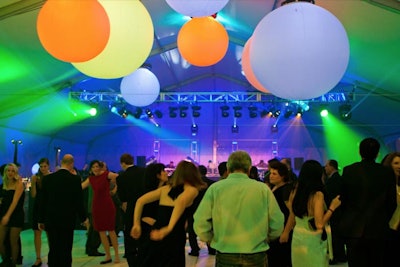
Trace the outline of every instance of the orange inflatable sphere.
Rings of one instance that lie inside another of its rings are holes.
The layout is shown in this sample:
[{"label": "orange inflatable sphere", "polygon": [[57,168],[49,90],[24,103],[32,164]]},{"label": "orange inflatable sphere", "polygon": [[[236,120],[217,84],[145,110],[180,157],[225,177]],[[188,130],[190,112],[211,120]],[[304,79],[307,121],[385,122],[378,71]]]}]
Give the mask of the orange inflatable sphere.
[{"label": "orange inflatable sphere", "polygon": [[244,73],[246,78],[253,87],[262,92],[266,93],[270,92],[266,89],[265,89],[257,79],[254,74],[251,67],[250,60],[250,50],[251,42],[252,38],[250,37],[244,46],[244,48],[242,54],[242,69]]},{"label": "orange inflatable sphere", "polygon": [[75,1],[67,0],[49,0],[44,4],[39,13],[37,21],[37,31],[39,39],[44,48],[54,57],[60,60],[68,62],[85,62],[97,56],[105,47],[108,41],[110,34],[110,24],[108,16],[102,5],[96,0]]},{"label": "orange inflatable sphere", "polygon": [[226,30],[218,21],[211,17],[200,17],[198,18],[194,18],[183,25],[178,34],[177,43],[177,47],[183,58],[193,65],[203,67],[215,64],[221,60],[225,55],[227,51],[229,43],[229,38]]}]

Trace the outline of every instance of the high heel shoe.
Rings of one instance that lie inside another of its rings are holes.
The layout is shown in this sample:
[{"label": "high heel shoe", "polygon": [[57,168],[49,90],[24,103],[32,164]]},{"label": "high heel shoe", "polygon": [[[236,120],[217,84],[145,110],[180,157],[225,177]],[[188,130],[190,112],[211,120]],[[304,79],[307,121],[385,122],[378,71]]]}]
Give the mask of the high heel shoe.
[{"label": "high heel shoe", "polygon": [[100,262],[100,264],[103,264],[101,265],[106,264],[113,262],[112,261],[112,259],[108,259],[110,260],[105,260]]},{"label": "high heel shoe", "polygon": [[40,267],[42,264],[42,262],[40,258],[37,258],[36,261],[32,266],[33,267]]}]

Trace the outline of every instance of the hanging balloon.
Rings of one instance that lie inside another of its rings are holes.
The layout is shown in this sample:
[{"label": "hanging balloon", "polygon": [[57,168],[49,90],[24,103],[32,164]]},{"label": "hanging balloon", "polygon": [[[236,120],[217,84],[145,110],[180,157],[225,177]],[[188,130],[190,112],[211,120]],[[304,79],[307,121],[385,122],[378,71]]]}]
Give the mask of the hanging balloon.
[{"label": "hanging balloon", "polygon": [[118,78],[128,75],[134,71],[144,63],[150,52],[153,44],[154,36],[153,24],[150,15],[144,5],[139,1],[113,0],[114,1],[104,0],[99,0],[100,4],[105,8],[110,20],[111,30],[108,44],[100,54],[91,60],[83,63],[73,63],[73,66],[83,73],[92,77],[109,79]]},{"label": "hanging balloon", "polygon": [[250,59],[249,53],[252,39],[252,37],[250,37],[244,46],[242,54],[242,61],[241,59],[242,65],[242,69],[244,73],[246,78],[253,87],[262,92],[266,93],[270,92],[266,89],[265,89],[255,76],[251,68]]},{"label": "hanging balloon", "polygon": [[157,78],[149,69],[145,68],[139,68],[131,74],[123,78],[121,82],[120,87],[121,94],[125,101],[134,106],[141,107],[147,106],[151,104],[156,100],[159,95],[160,91],[160,86],[159,82]]},{"label": "hanging balloon", "polygon": [[325,9],[313,4],[301,2],[295,2],[278,8],[264,17],[255,28],[250,49],[250,61],[252,69],[258,81],[273,94],[284,99],[303,100],[318,97],[328,92],[339,82],[346,70],[349,59],[349,42],[345,29],[337,18]]},{"label": "hanging balloon", "polygon": [[166,0],[167,4],[173,9],[177,12],[190,17],[198,17],[209,16],[218,12],[225,7],[229,0]]},{"label": "hanging balloon", "polygon": [[97,0],[80,1],[60,0],[54,1],[45,2],[38,15],[37,22],[37,31],[40,42],[49,54],[60,60],[68,62],[83,62],[91,59],[98,55],[105,47],[108,41],[110,34],[110,22],[106,12],[102,5]]},{"label": "hanging balloon", "polygon": [[229,43],[229,37],[224,27],[218,21],[211,17],[203,17],[199,18],[194,18],[183,25],[178,34],[177,43],[177,47],[183,58],[193,65],[203,67],[215,64],[221,60],[225,55],[227,51]]}]

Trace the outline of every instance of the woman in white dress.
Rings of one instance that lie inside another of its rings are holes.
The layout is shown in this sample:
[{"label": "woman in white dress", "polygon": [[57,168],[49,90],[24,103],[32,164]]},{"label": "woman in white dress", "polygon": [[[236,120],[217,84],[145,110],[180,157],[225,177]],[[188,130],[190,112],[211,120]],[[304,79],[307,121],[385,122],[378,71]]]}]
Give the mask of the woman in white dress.
[{"label": "woman in white dress", "polygon": [[333,199],[328,210],[325,203],[324,185],[322,180],[323,172],[323,168],[321,164],[314,160],[307,160],[303,164],[299,174],[298,182],[290,198],[290,216],[295,218],[296,223],[293,231],[292,248],[292,267],[327,267],[329,264],[327,235],[325,227],[328,223],[331,216],[334,211],[341,203],[339,196]]}]

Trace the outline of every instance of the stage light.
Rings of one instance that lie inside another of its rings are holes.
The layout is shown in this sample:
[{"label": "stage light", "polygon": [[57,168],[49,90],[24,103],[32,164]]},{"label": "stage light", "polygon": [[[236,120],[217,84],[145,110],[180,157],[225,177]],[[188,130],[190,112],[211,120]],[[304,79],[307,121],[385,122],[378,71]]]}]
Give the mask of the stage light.
[{"label": "stage light", "polygon": [[235,125],[232,125],[231,130],[232,133],[238,133],[239,131],[239,126],[237,124],[233,124]]},{"label": "stage light", "polygon": [[296,117],[301,117],[303,115],[304,111],[300,106],[299,108],[298,106],[297,111]]},{"label": "stage light", "polygon": [[257,113],[257,107],[251,106],[248,107],[249,113],[249,117],[252,118],[256,118],[258,114]]},{"label": "stage light", "polygon": [[153,112],[149,109],[146,109],[145,111],[148,118],[154,118]]},{"label": "stage light", "polygon": [[177,113],[175,112],[179,109],[176,107],[169,107],[169,117],[171,118],[175,118],[177,117]]},{"label": "stage light", "polygon": [[320,116],[323,117],[327,117],[329,113],[327,109],[323,109],[322,111],[321,109]]},{"label": "stage light", "polygon": [[121,117],[126,118],[127,118],[130,113],[127,109],[123,108],[122,108],[118,110],[118,113]]},{"label": "stage light", "polygon": [[188,108],[187,106],[181,106],[180,108],[179,106],[180,112],[179,114],[181,118],[183,118],[187,117],[187,112],[185,112],[189,109]]},{"label": "stage light", "polygon": [[138,107],[133,115],[136,119],[140,119],[140,118],[142,114],[142,109]]},{"label": "stage light", "polygon": [[271,132],[273,133],[277,133],[278,132],[278,128],[276,124],[275,124],[271,126]]},{"label": "stage light", "polygon": [[200,117],[200,113],[199,111],[201,108],[201,106],[192,106],[192,117],[196,118],[199,117]]},{"label": "stage light", "polygon": [[351,105],[347,104],[343,104],[339,106],[339,110],[340,118],[345,121],[349,120],[349,118],[350,120],[352,116],[351,109]]},{"label": "stage light", "polygon": [[276,118],[280,116],[281,112],[280,109],[275,109],[277,110],[272,111],[271,116],[272,114],[272,117]]},{"label": "stage light", "polygon": [[198,132],[198,128],[197,124],[193,123],[191,127],[191,130],[192,136],[196,136]]},{"label": "stage light", "polygon": [[91,116],[96,116],[97,112],[97,108],[93,107],[88,110],[90,111],[88,111]]},{"label": "stage light", "polygon": [[155,114],[157,118],[162,118],[163,116],[162,112],[159,110],[157,110],[153,113]]},{"label": "stage light", "polygon": [[269,111],[265,109],[263,109],[260,114],[261,117],[263,118],[268,116],[269,115]]},{"label": "stage light", "polygon": [[242,113],[239,111],[243,109],[242,108],[241,106],[235,106],[233,107],[234,111],[234,116],[235,118],[239,118],[242,117]]},{"label": "stage light", "polygon": [[228,113],[229,109],[229,106],[225,105],[223,106],[221,106],[222,117],[227,118],[225,117],[229,117],[229,111]]},{"label": "stage light", "polygon": [[293,110],[289,107],[287,107],[284,114],[284,118],[288,118],[293,114]]}]

